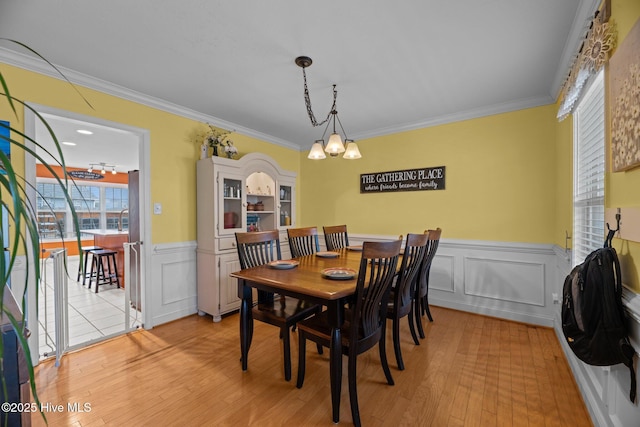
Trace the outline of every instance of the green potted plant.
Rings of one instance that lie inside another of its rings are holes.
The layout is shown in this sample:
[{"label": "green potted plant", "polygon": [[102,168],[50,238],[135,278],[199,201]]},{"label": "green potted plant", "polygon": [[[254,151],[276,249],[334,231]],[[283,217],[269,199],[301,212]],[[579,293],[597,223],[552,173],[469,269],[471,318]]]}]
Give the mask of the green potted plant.
[{"label": "green potted plant", "polygon": [[[0,239],[10,232],[9,257],[0,256],[0,318],[8,320],[18,338],[18,344],[24,353],[31,385],[31,390],[35,404],[40,408],[34,377],[34,370],[27,340],[25,316],[27,285],[29,281],[29,274],[35,275],[35,284],[40,280],[40,242],[36,214],[27,195],[27,182],[14,167],[8,154],[0,149],[0,220],[7,214],[11,231],[0,228]],[[0,95],[18,120],[17,108],[29,109],[44,125],[54,142],[57,153],[49,152],[40,144],[17,127],[1,122],[0,140],[11,147],[19,149],[35,157],[56,179],[70,207],[75,229],[79,231],[78,220],[70,195],[70,186],[75,184],[66,172],[66,166],[60,145],[52,129],[41,115],[21,99],[11,94],[9,84],[0,70]],[[15,297],[22,310],[21,315],[16,316],[5,302],[5,292],[11,292],[7,285],[18,256],[23,253],[26,260],[26,273],[24,293]],[[18,45],[35,55],[48,64],[73,87],[89,106],[91,106],[78,90],[55,66],[34,50],[22,43],[11,39],[0,38],[1,41]],[[55,159],[56,165],[61,167],[62,173],[58,175],[51,166],[35,149],[42,150]],[[2,380],[2,395],[7,396],[7,385],[3,364],[0,364],[0,372]],[[1,425],[8,425],[9,412],[3,411]],[[4,339],[0,339],[0,355],[4,355]],[[80,234],[76,232],[77,245],[81,245]]]}]

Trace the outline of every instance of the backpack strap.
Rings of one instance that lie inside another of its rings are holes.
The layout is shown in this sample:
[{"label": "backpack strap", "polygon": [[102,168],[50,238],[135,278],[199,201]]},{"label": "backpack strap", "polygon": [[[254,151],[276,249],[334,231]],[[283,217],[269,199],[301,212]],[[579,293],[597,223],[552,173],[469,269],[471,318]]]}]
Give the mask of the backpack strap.
[{"label": "backpack strap", "polygon": [[612,230],[610,228],[605,239],[604,246],[602,246],[606,248],[608,247],[612,247],[612,240],[615,234],[618,230]]},{"label": "backpack strap", "polygon": [[635,351],[626,337],[620,341],[620,346],[622,353],[625,358],[624,364],[629,368],[630,372],[630,392],[629,396],[632,403],[635,403],[636,397],[636,378],[633,361],[633,358],[635,354]]},{"label": "backpack strap", "polygon": [[[635,350],[628,340],[628,337],[624,337],[619,343],[621,352],[625,360],[623,363],[629,368],[630,374],[630,392],[629,396],[632,403],[635,403],[637,386],[636,381],[636,376],[634,368],[633,359],[635,355]],[[613,261],[615,280],[615,285],[616,301],[619,302],[621,313],[624,313],[625,308],[622,306],[621,299],[622,290],[621,269],[616,250],[609,245]],[[609,234],[612,238],[612,231],[609,231]],[[609,237],[608,240],[610,242]]]}]

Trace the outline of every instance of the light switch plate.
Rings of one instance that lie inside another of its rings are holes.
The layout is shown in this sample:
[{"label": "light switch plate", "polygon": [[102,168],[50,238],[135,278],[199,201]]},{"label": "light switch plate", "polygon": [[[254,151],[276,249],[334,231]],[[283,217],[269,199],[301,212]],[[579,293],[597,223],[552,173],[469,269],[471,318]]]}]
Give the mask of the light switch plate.
[{"label": "light switch plate", "polygon": [[155,215],[159,215],[162,214],[162,207],[161,203],[154,203],[154,213]]}]

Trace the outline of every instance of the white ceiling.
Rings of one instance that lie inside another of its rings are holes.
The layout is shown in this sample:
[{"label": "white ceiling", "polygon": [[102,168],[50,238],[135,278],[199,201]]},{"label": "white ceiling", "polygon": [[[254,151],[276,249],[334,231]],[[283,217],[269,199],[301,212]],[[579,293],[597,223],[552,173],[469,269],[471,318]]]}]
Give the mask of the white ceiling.
[{"label": "white ceiling", "polygon": [[[554,102],[591,16],[600,0],[363,0],[310,2],[297,0],[247,1],[197,0],[169,1],[140,0],[80,1],[1,0],[0,9],[0,36],[25,42],[82,84],[131,90],[141,98],[171,105],[199,119],[287,146],[306,149],[321,136],[324,128],[312,128],[304,105],[302,72],[293,59],[305,54],[315,61],[306,71],[315,115],[324,119],[332,103],[331,84],[337,84],[339,116],[350,138],[358,139]],[[11,50],[26,52],[15,45],[3,41],[0,60]]]},{"label": "white ceiling", "polygon": [[[129,171],[139,169],[138,147],[139,137],[132,132],[104,125],[48,113],[40,113],[53,130],[59,145],[63,152],[66,166],[87,168],[92,164],[97,165],[101,163],[115,167],[116,172],[125,173]],[[50,133],[41,121],[35,120],[36,140],[40,146],[46,148],[50,153],[55,154],[53,158],[38,147],[37,153],[44,157],[48,164],[56,164],[58,157],[56,147]],[[93,132],[90,135],[79,133],[78,130]],[[107,167],[107,172],[113,169]],[[66,145],[70,143],[75,145]]]}]

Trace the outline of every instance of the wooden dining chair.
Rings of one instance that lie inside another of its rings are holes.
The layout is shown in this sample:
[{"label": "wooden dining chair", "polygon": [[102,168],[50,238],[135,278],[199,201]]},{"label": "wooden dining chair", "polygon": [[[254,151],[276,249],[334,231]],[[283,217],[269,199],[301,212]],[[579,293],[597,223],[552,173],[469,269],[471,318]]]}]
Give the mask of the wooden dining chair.
[{"label": "wooden dining chair", "polygon": [[[358,355],[378,344],[381,362],[388,384],[394,384],[386,357],[385,338],[386,311],[391,284],[395,274],[402,240],[387,242],[364,242],[352,308],[345,310],[345,319],[341,329],[343,354],[348,356],[348,377],[351,411],[354,424],[360,427],[360,420],[357,396],[356,379],[356,363]],[[306,340],[310,340],[325,347],[330,347],[331,328],[326,310],[298,323],[299,349],[298,378],[296,386],[300,389],[303,385],[305,373]]]},{"label": "wooden dining chair", "polygon": [[335,226],[324,226],[323,229],[326,247],[328,251],[332,251],[343,248],[349,246],[349,243],[346,225],[339,225]]},{"label": "wooden dining chair", "polygon": [[319,251],[319,240],[317,231],[317,227],[307,227],[303,228],[293,228],[287,229],[288,239],[292,257],[295,258],[303,256],[311,255]]},{"label": "wooden dining chair", "polygon": [[[400,370],[404,370],[404,365],[402,357],[400,342],[400,320],[411,312],[415,290],[416,279],[427,251],[428,234],[408,234],[406,240],[404,251],[400,267],[390,294],[387,312],[387,318],[392,320],[392,326],[394,350],[398,368]],[[418,337],[413,334],[414,344],[419,345]],[[409,318],[410,324],[413,320]]]},{"label": "wooden dining chair", "polygon": [[441,236],[442,229],[438,228],[434,230],[428,230],[425,232],[428,236],[427,252],[421,265],[416,284],[416,288],[412,306],[412,313],[409,314],[410,320],[410,330],[415,341],[416,333],[412,318],[415,318],[416,327],[421,338],[425,338],[424,330],[422,324],[422,315],[426,314],[429,320],[433,323],[433,319],[429,309],[428,298],[429,278],[431,265],[439,245],[439,241]]},{"label": "wooden dining chair", "polygon": [[[276,326],[280,328],[280,337],[283,341],[284,349],[284,368],[285,378],[288,382],[291,378],[290,336],[289,329],[301,320],[319,311],[321,307],[295,298],[282,296],[275,298],[273,293],[258,290],[258,302],[252,309],[253,320],[258,320]],[[272,261],[281,259],[281,250],[278,230],[258,232],[236,233],[237,247],[241,268],[246,269],[266,264]]]}]

